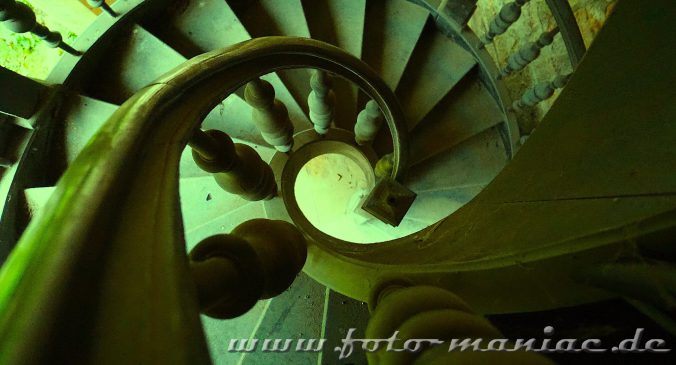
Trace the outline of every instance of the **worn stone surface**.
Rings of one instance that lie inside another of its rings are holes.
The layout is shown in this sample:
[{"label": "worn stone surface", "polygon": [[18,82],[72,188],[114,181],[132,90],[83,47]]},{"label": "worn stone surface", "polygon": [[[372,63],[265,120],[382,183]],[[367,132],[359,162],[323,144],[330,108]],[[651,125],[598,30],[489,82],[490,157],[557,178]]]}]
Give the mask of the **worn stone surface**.
[{"label": "worn stone surface", "polygon": [[[524,6],[521,18],[504,34],[496,37],[493,43],[486,47],[500,69],[505,66],[510,55],[527,43],[536,40],[541,33],[554,27],[556,23],[545,1],[541,0],[533,0]],[[538,83],[552,80],[556,75],[573,72],[561,35],[557,35],[552,45],[543,49],[541,56],[525,69],[506,77],[504,81],[513,99],[517,101],[528,88]],[[574,12],[586,46],[590,46],[594,38],[603,25],[617,0],[569,0]],[[503,5],[512,0],[478,0],[476,13],[469,22],[470,28],[480,36],[484,34],[493,18]],[[525,110],[519,113],[519,123],[523,133],[528,134],[537,124],[547,112],[560,93],[558,90],[553,97],[533,108]]]}]

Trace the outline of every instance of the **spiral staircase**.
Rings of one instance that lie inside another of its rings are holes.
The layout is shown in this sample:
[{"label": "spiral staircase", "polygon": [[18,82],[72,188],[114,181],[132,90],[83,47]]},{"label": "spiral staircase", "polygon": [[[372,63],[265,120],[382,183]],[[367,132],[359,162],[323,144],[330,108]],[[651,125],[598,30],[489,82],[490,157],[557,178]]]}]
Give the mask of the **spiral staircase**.
[{"label": "spiral staircase", "polygon": [[[625,182],[622,176],[593,180],[592,164],[581,161],[581,153],[557,140],[556,135],[590,147],[603,130],[618,140],[602,139],[605,154],[627,139],[602,125],[588,135],[561,121],[578,116],[577,126],[588,120],[577,97],[591,97],[590,76],[601,61],[613,56],[611,42],[628,10],[622,10],[603,43],[571,81],[573,88],[524,147],[514,112],[545,99],[569,80],[565,74],[530,90],[522,99],[512,103],[500,80],[528,65],[560,30],[575,68],[584,51],[557,1],[551,1],[560,28],[531,38],[524,51],[499,69],[483,47],[518,19],[514,12],[528,1],[511,2],[481,39],[464,26],[473,13],[472,1],[199,0],[155,1],[116,1],[71,47],[64,57],[44,83],[15,78],[23,101],[3,124],[4,154],[3,194],[7,197],[2,215],[0,252],[4,261],[32,219],[58,212],[58,201],[68,194],[88,196],[94,187],[68,192],[65,171],[94,169],[94,152],[113,155],[128,148],[123,137],[104,142],[96,137],[114,132],[112,120],[134,109],[133,118],[144,119],[143,108],[135,109],[151,88],[183,83],[192,72],[216,89],[221,76],[204,71],[226,57],[241,57],[230,79],[261,73],[237,83],[215,103],[214,96],[199,90],[188,96],[197,104],[210,106],[207,114],[183,108],[154,125],[157,140],[185,133],[180,118],[197,118],[206,134],[194,134],[178,158],[180,209],[187,252],[210,236],[228,233],[246,221],[262,217],[294,223],[309,241],[307,264],[287,291],[274,298],[260,301],[243,315],[227,321],[201,316],[212,361],[217,364],[337,364],[333,350],[350,327],[363,336],[378,291],[388,286],[430,285],[454,291],[480,313],[495,314],[552,310],[620,296],[638,297],[641,303],[651,303],[653,292],[643,296],[607,283],[614,281],[586,266],[610,262],[627,250],[625,239],[640,241],[661,260],[669,255],[662,238],[673,229],[673,179],[659,174],[661,164],[673,164],[674,156],[662,148],[675,128],[630,132],[647,139],[663,135],[649,150],[662,157],[643,179],[619,194],[590,181]],[[225,132],[240,149],[253,150],[266,164],[246,164],[254,172],[273,171],[276,188],[255,197],[229,193],[194,156],[208,150],[215,131]],[[328,338],[325,352],[229,352],[230,339]],[[261,117],[284,119],[293,126],[293,146],[287,151],[256,128]],[[152,179],[165,173],[131,158],[111,169]],[[271,98],[288,113],[262,112],[251,96]],[[138,188],[139,205],[153,204],[154,186],[129,182]],[[370,202],[395,217],[379,217],[359,209]],[[640,163],[628,149],[612,160]],[[319,110],[330,109],[329,127],[321,129]],[[140,228],[150,211],[127,219]],[[320,200],[334,215],[311,210]],[[367,360],[362,352],[342,363],[362,363]],[[613,209],[615,213],[592,223],[590,217]],[[566,206],[528,206],[547,201],[565,202]],[[502,171],[516,155],[530,154],[509,168]],[[337,47],[287,37],[312,38]],[[258,63],[268,67],[266,73],[248,66]],[[569,181],[589,191],[576,194]],[[554,248],[542,242],[556,242],[571,249]],[[384,203],[374,198],[373,190],[385,195]],[[297,180],[305,173],[309,180],[303,187]],[[579,271],[588,273],[581,279],[569,279]],[[138,161],[145,161],[147,152],[138,151]],[[629,283],[642,283],[627,273]],[[533,296],[533,288],[547,293]],[[266,84],[275,92],[265,94]],[[570,161],[561,163],[559,153]]]}]

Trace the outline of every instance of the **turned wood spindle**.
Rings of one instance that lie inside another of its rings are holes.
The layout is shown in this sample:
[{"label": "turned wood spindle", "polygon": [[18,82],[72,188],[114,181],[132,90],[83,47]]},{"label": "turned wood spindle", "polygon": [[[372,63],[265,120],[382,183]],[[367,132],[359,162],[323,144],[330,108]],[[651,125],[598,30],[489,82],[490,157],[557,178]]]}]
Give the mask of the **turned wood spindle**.
[{"label": "turned wood spindle", "polygon": [[495,37],[504,33],[508,30],[510,26],[516,22],[520,18],[522,11],[521,7],[523,7],[529,0],[516,0],[504,5],[490,24],[488,32],[484,36],[481,41],[480,48],[484,48],[488,44],[492,43]]},{"label": "turned wood spindle", "polygon": [[214,174],[214,178],[221,188],[231,193],[239,195],[248,200],[254,201],[266,199],[270,199],[276,195],[277,188],[273,172],[270,166],[264,162],[253,148],[244,144],[234,144],[228,135],[222,131],[214,130],[205,131],[198,130],[193,136],[189,143],[192,148],[193,159],[201,169]]},{"label": "turned wood spindle", "polygon": [[560,75],[550,82],[541,83],[530,89],[525,92],[520,100],[515,101],[512,106],[512,110],[519,111],[526,107],[532,107],[543,101],[548,99],[553,96],[556,90],[565,87],[571,75]]},{"label": "turned wood spindle", "polygon": [[293,145],[293,126],[290,120],[287,109],[282,102],[275,98],[275,92],[273,87],[269,82],[257,78],[248,83],[245,90],[245,101],[254,108],[252,118],[254,123],[260,132],[264,140],[281,152],[289,152]]},{"label": "turned wood spindle", "polygon": [[280,294],[292,284],[296,276],[303,268],[307,255],[307,243],[301,232],[292,224],[278,220],[254,219],[241,224],[230,233],[209,237],[199,243],[191,251],[189,255],[191,273],[197,288],[198,299],[202,313],[214,318],[227,319],[242,315],[252,308],[258,300],[271,298]]},{"label": "turned wood spindle", "polygon": [[384,117],[378,105],[375,101],[371,100],[366,105],[364,109],[359,114],[357,118],[357,122],[354,129],[356,142],[360,145],[368,144],[374,140],[384,121]]},{"label": "turned wood spindle", "polygon": [[559,31],[558,26],[551,31],[547,31],[541,34],[537,41],[530,43],[509,57],[507,64],[498,77],[500,79],[505,77],[514,72],[521,70],[539,57],[543,48],[552,44],[555,36]]},{"label": "turned wood spindle", "polygon": [[318,134],[323,135],[327,133],[330,127],[333,117],[333,112],[335,105],[335,94],[332,90],[332,77],[322,70],[316,70],[311,79],[311,86],[312,90],[308,97],[308,104],[310,112],[310,118],[314,125],[314,129]]}]

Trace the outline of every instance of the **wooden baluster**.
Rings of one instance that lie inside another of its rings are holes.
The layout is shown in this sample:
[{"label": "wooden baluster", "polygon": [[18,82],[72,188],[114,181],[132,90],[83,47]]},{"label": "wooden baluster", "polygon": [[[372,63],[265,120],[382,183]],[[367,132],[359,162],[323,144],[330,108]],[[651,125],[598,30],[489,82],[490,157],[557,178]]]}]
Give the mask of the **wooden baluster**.
[{"label": "wooden baluster", "polygon": [[290,120],[287,109],[282,102],[275,98],[275,92],[273,87],[269,82],[259,79],[255,79],[248,83],[245,90],[245,101],[254,108],[252,116],[253,121],[258,129],[261,133],[264,140],[281,152],[289,152],[293,145],[293,126]]},{"label": "wooden baluster", "polygon": [[245,199],[253,201],[266,199],[270,199],[276,195],[277,187],[271,167],[263,161],[253,148],[244,144],[234,144],[228,135],[221,131],[215,130],[204,131],[198,130],[193,136],[189,143],[193,150],[192,154],[194,160],[199,167],[208,172],[213,173],[216,181],[224,190],[241,196]]},{"label": "wooden baluster", "polygon": [[375,101],[371,100],[366,105],[364,109],[359,114],[357,118],[357,122],[354,129],[356,142],[360,145],[367,144],[373,141],[384,121],[384,117],[378,105]]},{"label": "wooden baluster", "polygon": [[479,48],[483,48],[492,42],[496,36],[500,35],[506,32],[508,28],[520,18],[521,14],[521,7],[531,0],[516,0],[503,6],[498,14],[490,24],[488,32],[484,36]]},{"label": "wooden baluster", "polygon": [[106,0],[87,0],[87,3],[91,6],[95,8],[100,8],[113,17],[117,17],[117,15],[112,9],[105,1]]},{"label": "wooden baluster", "polygon": [[565,87],[571,75],[562,75],[558,76],[552,81],[539,84],[525,92],[521,99],[514,102],[512,108],[514,110],[518,111],[526,107],[531,107],[553,96],[555,91],[556,90]]},{"label": "wooden baluster", "polygon": [[509,57],[507,66],[503,69],[498,77],[499,79],[503,78],[512,73],[521,70],[540,56],[541,50],[553,42],[555,35],[559,33],[558,26],[552,30],[542,33],[537,41],[530,43],[511,56]]},{"label": "wooden baluster", "polygon": [[315,130],[318,134],[323,135],[327,133],[330,127],[333,117],[333,111],[335,104],[335,94],[332,90],[332,77],[324,71],[316,70],[313,74],[310,82],[312,90],[309,95],[308,102],[310,113],[310,118],[314,125]]},{"label": "wooden baluster", "polygon": [[[371,293],[369,303],[371,315],[367,325],[364,338],[386,338],[394,333],[401,343],[422,338],[470,338],[499,339],[505,337],[495,326],[475,310],[456,294],[444,289],[426,285],[409,285],[409,280],[403,278],[398,280],[393,279],[390,285],[380,286]],[[389,351],[384,345],[365,353],[369,364],[446,364],[507,364],[554,365],[546,356],[527,350],[523,347],[519,348],[506,340],[501,345],[509,351],[449,351],[449,346],[422,346],[416,351]],[[551,335],[555,329],[548,325],[544,330],[545,335]]]},{"label": "wooden baluster", "polygon": [[80,55],[80,53],[64,42],[60,33],[51,31],[43,25],[37,22],[36,17],[32,9],[25,4],[17,2],[14,0],[0,0],[0,21],[11,31],[17,33],[23,33],[28,32],[32,33],[44,41],[46,45],[52,48],[59,48],[73,55]]},{"label": "wooden baluster", "polygon": [[306,261],[307,251],[307,244],[301,232],[292,224],[278,220],[256,219],[241,224],[229,234],[213,236],[201,241],[190,253],[190,266],[193,278],[197,288],[199,305],[203,313],[214,318],[227,319],[242,315],[252,308],[258,300],[271,298],[280,294],[290,286]]}]

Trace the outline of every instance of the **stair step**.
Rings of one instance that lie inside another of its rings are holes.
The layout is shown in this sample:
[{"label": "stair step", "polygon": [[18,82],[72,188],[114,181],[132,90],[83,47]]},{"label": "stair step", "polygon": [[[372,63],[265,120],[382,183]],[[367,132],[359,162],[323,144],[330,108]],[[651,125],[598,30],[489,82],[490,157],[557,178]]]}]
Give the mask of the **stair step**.
[{"label": "stair step", "polygon": [[282,35],[304,37],[310,37],[310,35],[302,5],[300,0],[287,0],[283,1],[275,0],[260,0],[255,2],[240,0],[226,0],[232,9],[244,26],[253,37],[259,37],[273,35]]},{"label": "stair step", "polygon": [[54,185],[49,187],[40,187],[25,189],[24,192],[24,196],[27,204],[28,212],[31,218],[35,217],[45,206],[56,188]]},{"label": "stair step", "polygon": [[481,83],[477,74],[473,72],[458,83],[451,93],[446,96],[409,135],[410,141],[410,165],[414,165],[450,149],[484,131],[503,122],[504,116],[495,101]]},{"label": "stair step", "polygon": [[[258,339],[258,347],[256,352],[243,354],[240,364],[248,365],[273,364],[316,364],[320,352],[305,352],[295,351],[298,339],[321,339],[322,323],[326,291],[326,287],[316,282],[305,274],[301,272],[296,278],[294,282],[287,291],[272,299],[256,331],[252,337]],[[293,339],[291,350],[286,352],[261,352],[263,339]]]},{"label": "stair step", "polygon": [[352,0],[348,1],[340,0],[304,0],[302,1],[309,30],[312,38],[320,40],[334,45],[346,51],[361,59],[363,45],[365,17],[366,0]]},{"label": "stair step", "polygon": [[182,2],[185,4],[167,10],[168,19],[151,19],[152,23],[146,25],[161,38],[167,40],[177,51],[189,57],[213,50],[224,48],[252,38],[224,0],[191,0]]},{"label": "stair step", "polygon": [[[292,36],[309,38],[310,34],[301,2],[300,0],[266,0],[254,1],[231,0],[227,2],[252,37],[277,36]],[[278,71],[277,74],[283,82],[298,106],[302,109],[303,113],[308,116],[307,97],[311,91],[310,84],[311,73],[307,69]],[[307,124],[304,129],[310,128]]]},{"label": "stair step", "polygon": [[69,99],[63,110],[61,120],[63,120],[63,124],[57,127],[59,130],[58,134],[64,138],[64,153],[67,164],[70,164],[82,150],[91,138],[117,109],[118,105],[109,103],[85,96],[77,95]]},{"label": "stair step", "polygon": [[463,78],[475,67],[476,61],[465,49],[438,31],[434,22],[429,21],[415,49],[404,74],[397,88],[396,92],[406,116],[409,130],[413,129],[456,85]]},{"label": "stair step", "polygon": [[115,44],[110,47],[99,70],[96,71],[89,85],[87,94],[96,98],[117,104],[121,104],[136,92],[186,60],[186,58],[139,25],[132,25],[126,35],[120,36]]},{"label": "stair step", "polygon": [[[165,40],[186,57],[193,57],[202,53],[224,48],[251,39],[251,35],[228,3],[222,0],[193,0],[186,3],[183,7],[169,10],[167,15],[171,20],[170,22],[156,21],[148,24],[155,34]],[[277,74],[273,73],[261,77],[273,85],[278,99],[284,103],[288,110],[296,131],[310,128],[309,119],[306,113]],[[263,142],[258,133],[247,135],[232,133],[229,126],[238,126],[242,121],[235,124],[229,123],[225,131],[235,137],[257,143]],[[246,113],[242,114],[240,105],[235,107],[236,112],[230,112],[228,108],[228,119],[243,119],[250,122],[251,116],[250,107]],[[231,96],[222,104],[231,109],[234,105],[243,103],[242,99],[236,102],[227,102],[236,96]],[[214,118],[218,114],[225,115],[217,107],[206,119]],[[238,91],[238,97],[243,96],[243,90]],[[233,2],[237,7],[242,5]]]},{"label": "stair step", "polygon": [[419,194],[405,217],[420,222],[424,222],[428,225],[433,224],[453,213],[474,198],[477,194],[483,190],[484,185],[472,185],[474,186],[455,187],[444,190],[424,192]]},{"label": "stair step", "polygon": [[[68,102],[63,112],[63,129],[57,134],[64,136],[65,140],[63,148],[67,164],[71,163],[83,149],[91,138],[108,119],[119,106],[81,95],[77,95]],[[211,112],[202,125],[202,129],[219,129],[229,134],[234,143],[242,143],[253,147],[266,162],[270,160],[276,151],[268,146],[252,123],[242,123],[243,115],[251,116],[251,107],[235,95],[227,99]],[[192,158],[191,149],[185,148],[181,158],[180,169],[182,177],[191,177],[208,176],[209,174],[198,168]]]},{"label": "stair step", "polygon": [[237,95],[231,95],[209,113],[205,118],[202,124],[202,129],[206,130],[211,129],[217,129],[226,132],[230,137],[256,144],[263,146],[272,147],[265,141],[253,122],[252,117],[253,108]]},{"label": "stair step", "polygon": [[203,176],[203,177],[181,178],[179,188],[182,214],[184,226],[188,230],[214,220],[233,210],[251,203],[237,195],[229,193],[220,188],[212,176]]},{"label": "stair step", "polygon": [[366,20],[365,24],[362,59],[373,68],[394,91],[397,87],[425,25],[429,14],[426,10],[419,6],[409,2],[400,0],[393,0],[389,1],[369,1],[366,5]]},{"label": "stair step", "polygon": [[424,222],[404,217],[401,223],[396,227],[391,226],[374,218],[369,220],[361,226],[361,230],[362,234],[370,238],[370,242],[383,242],[392,240],[412,234],[421,230],[428,226],[427,222]]},{"label": "stair step", "polygon": [[[211,176],[181,178],[179,186],[179,194],[184,225],[189,248],[191,248],[201,240],[211,235],[217,234],[228,233],[238,225],[248,220],[258,218],[265,218],[265,213],[260,202],[250,202],[238,196],[222,190]],[[24,189],[24,194],[30,216],[34,217],[43,209],[56,188],[55,186]]]},{"label": "stair step", "polygon": [[[158,21],[154,18],[152,23],[148,23],[147,27],[187,58],[211,51],[224,48],[251,39],[251,36],[225,1],[221,0],[188,1],[183,7],[172,8],[168,10],[169,21]],[[209,113],[203,123],[203,129],[219,129],[224,131],[232,137],[263,145],[267,145],[256,128],[251,121],[252,108],[242,99],[240,90],[240,95],[231,95]],[[307,118],[277,75],[271,74],[263,77],[273,85],[279,98],[287,107],[296,129],[309,127],[309,123]]]},{"label": "stair step", "polygon": [[492,181],[508,162],[508,158],[499,132],[497,128],[489,128],[489,129],[459,144],[454,148],[438,155],[418,165],[411,167],[408,173],[408,177],[405,183],[408,188],[419,194],[427,191],[444,190],[449,188],[467,186],[486,185]]},{"label": "stair step", "polygon": [[[236,340],[236,341],[247,340],[253,335],[262,316],[266,313],[272,299],[257,302],[253,308],[243,315],[232,319],[225,320],[215,319],[205,316],[201,316],[202,323],[213,365],[220,365],[238,364],[242,356],[241,352],[229,351],[231,341]],[[238,345],[234,345],[236,349]]]},{"label": "stair step", "polygon": [[223,215],[217,217],[209,221],[202,222],[198,225],[190,226],[185,226],[185,234],[186,244],[189,250],[202,240],[208,237],[218,234],[229,234],[235,227],[244,222],[252,219],[263,218],[266,216],[261,202],[251,202],[245,201],[245,203],[237,205],[220,207],[222,209]]},{"label": "stair step", "polygon": [[366,365],[367,363],[365,352],[360,346],[355,346],[352,354],[346,359],[339,359],[340,352],[334,349],[343,347],[343,340],[351,328],[355,330],[350,337],[360,339],[365,338],[365,331],[370,315],[367,304],[353,299],[326,288],[326,295],[323,332],[321,337],[327,340],[320,356],[319,365],[331,365],[339,363],[345,363],[357,365]]},{"label": "stair step", "polygon": [[[308,25],[312,38],[332,44],[360,58],[362,53],[364,30],[366,0],[345,1],[341,0],[304,0],[303,4]],[[342,78],[335,78],[333,87],[339,107],[334,109],[334,122],[337,127],[349,130],[353,129],[358,113],[357,106],[358,88]]]}]

